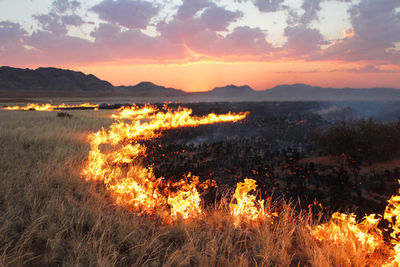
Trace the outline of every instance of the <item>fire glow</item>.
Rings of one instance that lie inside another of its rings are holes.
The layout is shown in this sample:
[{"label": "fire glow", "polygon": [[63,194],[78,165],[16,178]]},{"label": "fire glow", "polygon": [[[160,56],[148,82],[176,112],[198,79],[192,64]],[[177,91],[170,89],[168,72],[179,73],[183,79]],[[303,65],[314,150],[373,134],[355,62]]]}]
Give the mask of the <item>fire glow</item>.
[{"label": "fire glow", "polygon": [[[202,117],[192,116],[192,110],[185,108],[171,109],[165,105],[162,109],[149,105],[139,107],[135,106],[129,107],[122,107],[117,114],[110,115],[115,121],[108,130],[102,129],[89,135],[90,150],[86,167],[82,170],[82,175],[86,180],[102,183],[111,194],[117,205],[125,206],[141,215],[155,216],[162,219],[162,223],[172,223],[178,220],[204,219],[210,211],[204,209],[202,205],[201,192],[211,187],[217,187],[216,181],[211,180],[200,182],[200,178],[189,173],[183,178],[176,182],[169,181],[163,177],[156,177],[151,166],[144,166],[143,159],[147,154],[144,142],[160,137],[164,131],[173,129],[225,122],[236,122],[244,119],[249,113],[230,113],[218,115],[212,113]],[[378,265],[389,266],[400,266],[400,189],[398,194],[391,197],[383,215],[371,214],[358,221],[355,214],[334,213],[329,221],[318,225],[312,224],[308,225],[309,231],[317,246],[327,250],[331,247],[338,247],[345,251],[351,251],[353,256],[360,252],[367,256],[356,264],[364,266]],[[258,200],[256,196],[257,182],[251,179],[246,179],[238,183],[229,206],[229,214],[235,227],[240,227],[244,224],[256,226],[267,222],[273,227],[275,220],[279,220],[279,213],[269,211],[264,200]],[[31,104],[24,107],[11,107],[5,109],[12,110],[25,110],[34,109],[40,111],[50,111],[59,108],[88,107],[99,107],[88,103],[80,105],[63,105],[54,106],[50,104],[39,105]],[[353,259],[348,259],[349,266],[354,263]]]},{"label": "fire glow", "polygon": [[[146,146],[141,143],[161,136],[163,131],[184,127],[193,127],[201,125],[225,122],[236,122],[245,118],[248,113],[230,113],[221,115],[211,114],[200,117],[192,116],[192,110],[185,108],[180,108],[173,110],[165,106],[161,110],[154,106],[146,105],[140,108],[136,106],[121,108],[117,114],[110,115],[117,121],[112,124],[108,130],[102,129],[89,136],[91,149],[89,153],[88,163],[81,174],[88,180],[103,183],[110,192],[118,205],[126,206],[141,215],[148,215],[160,217],[164,223],[172,223],[178,219],[189,220],[197,218],[205,218],[207,212],[202,207],[200,191],[208,188],[217,186],[215,181],[209,180],[201,183],[199,177],[189,174],[178,182],[171,182],[162,177],[156,177],[151,167],[144,166],[142,160],[146,155]],[[373,214],[366,216],[358,223],[354,214],[334,213],[331,220],[324,224],[309,226],[311,234],[319,246],[332,245],[344,246],[349,241],[349,249],[360,249],[368,255],[363,264],[368,265],[375,265],[383,262],[386,266],[397,266],[400,262],[400,196],[392,196],[383,216]],[[244,182],[238,182],[229,207],[233,223],[237,228],[243,223],[254,225],[270,222],[272,226],[276,217],[279,221],[279,214],[266,211],[264,200],[257,200],[253,193],[257,189],[256,181],[244,178]],[[383,232],[378,226],[385,219],[389,224],[387,230],[390,236],[385,238]]]},{"label": "fire glow", "polygon": [[[206,213],[202,208],[199,190],[203,190],[216,185],[215,181],[209,180],[201,183],[199,177],[189,175],[177,182],[172,182],[160,177],[155,176],[151,167],[147,167],[142,164],[142,160],[146,155],[146,147],[141,142],[162,136],[163,131],[184,127],[193,127],[201,125],[223,122],[235,122],[245,118],[248,113],[230,113],[222,115],[211,114],[201,117],[192,116],[192,110],[184,108],[173,110],[165,106],[161,110],[154,106],[147,105],[140,108],[136,106],[120,108],[119,113],[111,115],[116,121],[108,130],[102,129],[90,135],[90,151],[87,165],[81,174],[88,180],[103,183],[110,192],[118,205],[126,206],[142,215],[154,215],[160,217],[164,223],[170,223],[180,219],[187,220],[204,217]],[[351,242],[350,249],[361,249],[367,254],[366,265],[372,265],[383,262],[388,266],[397,266],[400,262],[400,196],[393,196],[390,200],[383,217],[375,214],[364,217],[361,222],[357,222],[355,214],[334,213],[330,221],[321,225],[309,226],[311,234],[320,246]],[[243,223],[259,224],[269,221],[273,223],[274,216],[280,218],[278,213],[266,212],[264,200],[257,200],[255,195],[250,193],[255,191],[257,187],[256,182],[250,178],[238,183],[229,208],[235,226],[239,227]],[[388,221],[389,241],[385,239],[382,231],[378,226],[382,220]]]},{"label": "fire glow", "polygon": [[76,108],[91,108],[98,109],[100,105],[96,104],[86,103],[74,105],[70,105],[66,104],[63,103],[59,105],[45,104],[39,105],[41,104],[32,103],[28,103],[25,107],[17,106],[5,107],[1,109],[6,110],[21,110],[28,111],[26,110],[45,111],[50,111],[63,109]]},{"label": "fire glow", "polygon": [[[200,184],[199,177],[188,175],[177,182],[168,181],[162,177],[155,177],[152,168],[144,166],[141,161],[146,154],[146,147],[141,142],[162,136],[162,131],[184,127],[189,127],[224,122],[235,122],[245,118],[248,113],[241,113],[237,114],[231,113],[221,115],[211,114],[200,117],[192,116],[192,110],[185,108],[180,108],[174,111],[165,106],[160,110],[153,106],[147,105],[141,108],[136,106],[120,108],[119,113],[111,116],[117,121],[107,130],[103,129],[89,136],[91,148],[87,165],[82,174],[89,180],[99,181],[105,184],[107,189],[111,192],[118,204],[125,205],[141,214],[156,215],[162,218],[164,222],[172,221],[178,218],[187,219],[197,218],[203,215],[199,190],[205,189],[211,186],[216,186],[215,181],[208,180]],[[256,216],[265,215],[254,207],[253,211],[258,212]],[[252,197],[246,194],[242,189],[241,197]],[[254,189],[252,183],[247,192]],[[244,203],[250,203],[251,199]]]},{"label": "fire glow", "polygon": [[[337,212],[333,214],[331,220],[327,223],[315,226],[310,230],[312,235],[319,241],[322,246],[327,245],[332,245],[345,246],[346,249],[363,251],[368,255],[368,259],[366,259],[365,266],[375,265],[379,265],[379,263],[384,262],[384,266],[400,266],[400,260],[400,198],[399,194],[391,197],[385,210],[383,219],[381,215],[373,214],[366,216],[358,223],[354,214],[345,214]],[[384,230],[391,234],[385,238],[383,231],[377,226],[385,219],[389,224]],[[346,246],[346,241],[351,246]]]}]

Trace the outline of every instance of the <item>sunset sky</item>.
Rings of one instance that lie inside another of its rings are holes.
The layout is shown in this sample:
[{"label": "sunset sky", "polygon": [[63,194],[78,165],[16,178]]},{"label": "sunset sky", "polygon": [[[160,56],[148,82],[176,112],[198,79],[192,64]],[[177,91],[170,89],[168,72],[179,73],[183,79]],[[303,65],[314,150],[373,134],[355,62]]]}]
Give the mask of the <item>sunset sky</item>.
[{"label": "sunset sky", "polygon": [[306,83],[312,85],[328,87],[391,87],[400,88],[400,0],[220,0],[216,1],[198,0],[85,0],[0,0],[0,65],[27,68],[47,66],[71,69],[91,73],[116,85],[132,85],[145,81],[189,91],[202,91],[229,84],[243,85],[247,84],[260,91],[281,84]]}]

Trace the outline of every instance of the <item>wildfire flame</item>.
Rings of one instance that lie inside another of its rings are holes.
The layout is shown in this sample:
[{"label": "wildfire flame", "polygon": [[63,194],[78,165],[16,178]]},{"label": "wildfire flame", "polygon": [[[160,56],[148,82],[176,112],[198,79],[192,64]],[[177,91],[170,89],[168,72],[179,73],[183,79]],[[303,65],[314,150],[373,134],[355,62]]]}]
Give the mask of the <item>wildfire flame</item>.
[{"label": "wildfire flame", "polygon": [[257,187],[255,180],[251,179],[244,179],[244,182],[238,182],[233,198],[236,203],[231,203],[230,205],[231,213],[234,217],[234,223],[236,226],[240,224],[240,222],[248,220],[253,221],[257,221],[264,220],[266,213],[264,207],[264,200],[260,200],[256,201],[256,196],[249,194],[251,191],[255,191]]},{"label": "wildfire flame", "polygon": [[[162,177],[156,178],[151,167],[142,166],[141,160],[146,154],[146,147],[140,142],[161,136],[161,131],[182,127],[190,127],[221,122],[234,122],[244,119],[247,113],[217,115],[211,114],[201,117],[192,116],[192,110],[183,108],[173,111],[164,105],[163,112],[154,106],[147,105],[140,108],[136,106],[120,109],[118,114],[111,115],[117,121],[107,130],[102,129],[90,136],[91,149],[87,166],[82,173],[89,180],[102,181],[112,193],[118,204],[127,205],[140,214],[158,215],[168,222],[181,218],[185,219],[196,218],[204,213],[201,207],[201,199],[198,189],[216,185],[214,181],[207,181],[201,184],[198,177],[188,175],[183,179],[174,183],[167,181]],[[350,240],[352,249],[361,249],[367,256],[367,265],[374,265],[378,262],[383,262],[387,266],[400,266],[400,196],[392,196],[386,209],[383,217],[375,214],[367,215],[358,223],[354,214],[334,213],[331,220],[327,223],[310,227],[310,232],[320,244],[331,242],[339,244]],[[256,181],[244,178],[244,182],[238,182],[231,204],[229,206],[234,225],[238,227],[243,222],[253,222],[260,223],[279,215],[275,213],[270,213],[265,210],[264,200],[257,200],[256,195],[251,193],[257,189]],[[384,220],[389,221],[390,243],[386,241],[382,232],[378,226]]]},{"label": "wildfire flame", "polygon": [[63,103],[59,105],[45,104],[41,104],[43,105],[32,103],[28,103],[25,107],[17,106],[5,107],[1,109],[6,110],[26,110],[47,111],[51,111],[60,109],[71,108],[98,108],[99,106],[98,104],[84,103],[83,104],[71,105],[65,104]]},{"label": "wildfire flame", "polygon": [[[144,142],[161,136],[163,131],[183,127],[189,127],[224,122],[236,122],[245,118],[248,113],[232,113],[217,115],[212,113],[202,117],[192,116],[192,110],[185,108],[171,109],[166,106],[159,110],[156,106],[146,105],[141,107],[135,106],[121,108],[117,114],[110,115],[116,120],[107,130],[103,128],[89,136],[90,150],[87,164],[81,174],[88,180],[103,183],[114,198],[117,204],[126,206],[140,214],[159,216],[165,222],[171,222],[179,218],[186,220],[196,218],[204,214],[199,190],[215,186],[215,181],[209,180],[201,183],[199,177],[188,174],[182,179],[177,182],[172,182],[160,177],[156,177],[151,166],[144,166],[142,160],[147,154]],[[400,189],[398,194],[391,197],[383,215],[370,214],[358,222],[354,214],[334,213],[330,221],[316,226],[309,226],[311,234],[318,244],[334,243],[340,246],[346,242],[350,242],[351,246],[346,248],[364,252],[367,256],[365,265],[375,265],[380,264],[386,266],[400,266]],[[238,227],[243,222],[253,222],[260,223],[279,215],[275,213],[270,213],[265,210],[264,200],[257,200],[256,195],[252,193],[257,189],[256,181],[251,179],[246,179],[238,183],[229,208],[232,216],[234,225]],[[30,104],[23,108],[19,107],[4,108],[10,110],[53,110],[58,108],[77,107],[97,107],[97,105],[87,103],[80,105],[70,106],[63,104],[58,106]],[[384,221],[389,224],[386,230],[390,234],[386,238],[379,225]]]},{"label": "wildfire flame", "polygon": [[211,181],[200,183],[199,178],[189,174],[184,178],[177,182],[166,181],[163,177],[157,178],[154,174],[152,168],[144,166],[141,161],[146,154],[146,147],[141,142],[159,137],[163,131],[183,127],[193,127],[201,125],[225,122],[235,122],[245,118],[248,113],[241,113],[237,114],[231,113],[221,115],[211,114],[200,117],[192,116],[192,110],[185,108],[179,108],[174,111],[165,106],[160,110],[154,106],[146,105],[142,107],[133,106],[120,108],[119,113],[111,116],[117,120],[108,130],[103,129],[89,136],[91,148],[87,165],[82,174],[89,180],[99,181],[105,184],[106,188],[111,192],[118,204],[126,205],[141,214],[158,215],[165,221],[170,221],[179,218],[186,219],[195,218],[202,214],[201,200],[198,188],[206,188],[210,186],[215,186],[215,182]]},{"label": "wildfire flame", "polygon": [[356,221],[356,217],[353,213],[349,215],[337,212],[333,214],[331,220],[324,224],[315,226],[311,231],[311,233],[315,238],[321,242],[328,242],[341,243],[347,240],[352,240],[354,242],[353,246],[366,252],[371,262],[373,262],[377,257],[388,256],[384,266],[400,266],[400,241],[399,237],[400,231],[400,195],[396,195],[391,197],[385,210],[383,218],[389,222],[390,238],[390,244],[387,244],[384,239],[382,232],[378,227],[378,225],[382,220],[382,216],[374,214],[366,216],[359,222]]}]

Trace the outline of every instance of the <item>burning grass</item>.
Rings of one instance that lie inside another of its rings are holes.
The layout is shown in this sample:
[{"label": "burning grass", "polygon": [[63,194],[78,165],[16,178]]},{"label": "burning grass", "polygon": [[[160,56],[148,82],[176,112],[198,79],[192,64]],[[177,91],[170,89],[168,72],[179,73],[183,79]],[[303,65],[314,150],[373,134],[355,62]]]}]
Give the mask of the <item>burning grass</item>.
[{"label": "burning grass", "polygon": [[[353,215],[334,214],[333,219],[323,224],[312,218],[310,213],[295,210],[294,205],[286,202],[273,203],[256,197],[256,184],[250,179],[239,183],[233,192],[221,192],[222,196],[214,205],[205,207],[201,200],[201,191],[216,185],[211,181],[205,182],[189,175],[180,181],[173,183],[154,176],[150,166],[141,166],[140,157],[147,151],[141,140],[154,137],[171,127],[193,126],[203,123],[223,121],[234,121],[241,118],[246,114],[231,114],[226,117],[215,116],[192,117],[188,110],[171,111],[167,109],[160,111],[147,105],[146,109],[135,108],[112,115],[117,122],[107,119],[111,114],[101,111],[71,111],[72,117],[68,120],[60,120],[50,113],[11,113],[0,110],[0,169],[0,265],[96,265],[105,266],[122,265],[213,266],[296,265],[329,266],[364,266],[392,264],[398,256],[398,228],[396,221],[398,214],[397,197],[393,197],[383,217],[370,216],[360,222]],[[387,221],[388,235],[384,234],[378,224]],[[89,146],[86,138],[89,132],[95,132],[91,137]],[[101,126],[111,128],[96,132]],[[143,202],[144,196],[148,202]]]},{"label": "burning grass", "polygon": [[62,104],[57,105],[49,104],[42,104],[42,105],[34,103],[30,103],[25,106],[18,106],[18,105],[1,108],[4,110],[23,110],[28,111],[26,110],[45,111],[49,111],[65,109],[80,108],[85,108],[98,109],[100,105],[96,104],[87,103],[71,105],[62,103]]}]

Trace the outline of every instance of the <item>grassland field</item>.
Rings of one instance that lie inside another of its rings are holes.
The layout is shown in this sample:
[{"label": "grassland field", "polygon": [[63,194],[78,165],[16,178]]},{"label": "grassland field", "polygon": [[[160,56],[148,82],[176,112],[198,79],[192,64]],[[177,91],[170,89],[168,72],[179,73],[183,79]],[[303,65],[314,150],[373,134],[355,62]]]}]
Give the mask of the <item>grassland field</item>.
[{"label": "grassland field", "polygon": [[[269,206],[280,205],[282,211],[277,221],[273,224],[234,226],[228,211],[228,198],[224,198],[208,210],[209,216],[189,223],[180,221],[166,225],[148,216],[139,216],[126,207],[116,206],[109,194],[102,185],[83,180],[80,173],[86,162],[90,147],[87,140],[88,134],[111,124],[110,114],[114,111],[69,111],[71,118],[57,118],[57,112],[11,111],[0,111],[0,266],[325,266],[367,266],[369,257],[349,240],[339,244],[318,242],[309,232],[309,226],[319,223],[310,214],[295,212],[291,203],[268,203]],[[375,264],[380,265],[379,259]]]}]

